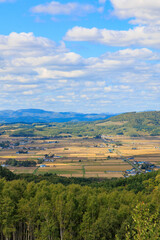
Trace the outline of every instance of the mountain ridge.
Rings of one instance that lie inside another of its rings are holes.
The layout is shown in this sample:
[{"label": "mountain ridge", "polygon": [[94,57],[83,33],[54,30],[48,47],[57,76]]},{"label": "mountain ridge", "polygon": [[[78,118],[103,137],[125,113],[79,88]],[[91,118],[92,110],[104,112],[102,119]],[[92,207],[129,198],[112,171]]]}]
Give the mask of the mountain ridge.
[{"label": "mountain ridge", "polygon": [[0,123],[38,123],[43,122],[41,123],[58,122],[68,122],[72,121],[76,122],[85,121],[91,121],[107,119],[108,118],[117,115],[115,114],[106,114],[104,113],[100,114],[92,113],[94,114],[89,114],[70,112],[59,112],[47,111],[40,109],[20,109],[18,110],[1,110],[0,113]]}]

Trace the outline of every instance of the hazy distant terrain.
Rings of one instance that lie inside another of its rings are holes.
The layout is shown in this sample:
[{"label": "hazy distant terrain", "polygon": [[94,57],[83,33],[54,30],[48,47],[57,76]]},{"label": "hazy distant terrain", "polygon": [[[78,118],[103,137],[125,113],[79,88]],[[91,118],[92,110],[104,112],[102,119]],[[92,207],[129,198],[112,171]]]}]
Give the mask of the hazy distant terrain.
[{"label": "hazy distant terrain", "polygon": [[6,110],[0,111],[0,123],[37,123],[41,122],[45,123],[54,122],[63,122],[76,121],[74,122],[83,121],[92,121],[97,120],[106,119],[110,117],[116,115],[114,114],[88,114],[69,112],[58,112],[46,111],[38,109],[23,109],[19,110],[15,110],[17,111],[10,110]]}]

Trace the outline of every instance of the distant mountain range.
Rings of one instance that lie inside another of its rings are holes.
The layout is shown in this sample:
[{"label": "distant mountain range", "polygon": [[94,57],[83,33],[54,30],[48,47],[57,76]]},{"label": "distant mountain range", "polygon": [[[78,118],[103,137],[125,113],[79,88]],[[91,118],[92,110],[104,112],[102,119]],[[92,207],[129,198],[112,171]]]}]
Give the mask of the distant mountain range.
[{"label": "distant mountain range", "polygon": [[47,111],[39,109],[22,109],[14,111],[12,110],[4,110],[0,111],[0,123],[38,123],[43,122],[41,123],[60,122],[67,122],[74,121],[72,122],[87,121],[91,121],[107,119],[108,118],[117,115],[115,114],[87,114],[71,112],[57,112]]}]

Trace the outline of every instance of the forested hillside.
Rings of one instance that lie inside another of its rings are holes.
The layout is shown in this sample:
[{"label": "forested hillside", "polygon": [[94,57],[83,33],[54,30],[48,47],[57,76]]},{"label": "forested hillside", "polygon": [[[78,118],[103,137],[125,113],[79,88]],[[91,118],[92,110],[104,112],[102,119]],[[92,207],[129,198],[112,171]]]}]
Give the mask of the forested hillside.
[{"label": "forested hillside", "polygon": [[120,114],[120,115],[109,118],[106,120],[102,120],[91,122],[79,122],[57,123],[52,123],[44,124],[40,123],[28,124],[2,124],[0,129],[0,133],[3,135],[7,134],[14,137],[22,137],[20,136],[29,137],[39,136],[44,137],[61,137],[65,136],[65,137],[73,135],[74,136],[85,136],[97,137],[103,134],[114,135],[125,135],[133,137],[142,136],[156,136],[160,135],[160,112],[156,111],[150,111],[152,112],[147,112],[135,113],[137,112]]},{"label": "forested hillside", "polygon": [[[141,239],[152,240],[160,239],[160,233],[159,229],[160,221],[160,172],[155,172],[126,179],[101,181],[100,183],[93,181],[83,182],[84,186],[78,184],[62,184],[58,183],[58,177],[54,176],[43,176],[40,181],[40,176],[34,178],[29,180],[27,176],[15,176],[8,171],[1,167],[0,175],[4,178],[0,178],[0,228],[1,240],[20,240],[20,239],[54,240],[126,240],[130,239],[141,240]],[[57,177],[57,185],[50,181]],[[65,183],[65,178],[62,179]],[[81,178],[78,182],[81,183]]]},{"label": "forested hillside", "polygon": [[114,124],[115,122],[115,124],[119,122],[119,128],[117,125],[118,134],[139,135],[149,135],[153,136],[160,135],[160,111],[151,111],[149,112],[143,112],[135,113],[137,112],[127,113],[121,114],[117,116],[111,117],[110,120]]}]

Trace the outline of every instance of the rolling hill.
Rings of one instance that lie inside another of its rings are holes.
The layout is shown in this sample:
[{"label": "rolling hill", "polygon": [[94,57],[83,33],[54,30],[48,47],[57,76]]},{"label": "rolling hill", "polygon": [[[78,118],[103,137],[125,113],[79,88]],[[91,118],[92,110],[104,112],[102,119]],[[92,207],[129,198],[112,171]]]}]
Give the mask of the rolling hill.
[{"label": "rolling hill", "polygon": [[110,118],[104,121],[99,121],[96,125],[96,126],[100,126],[104,128],[105,131],[107,128],[107,133],[109,133],[121,135],[127,135],[135,137],[138,136],[149,135],[153,136],[160,135],[160,111],[149,111],[147,112],[134,112],[121,114]]}]

